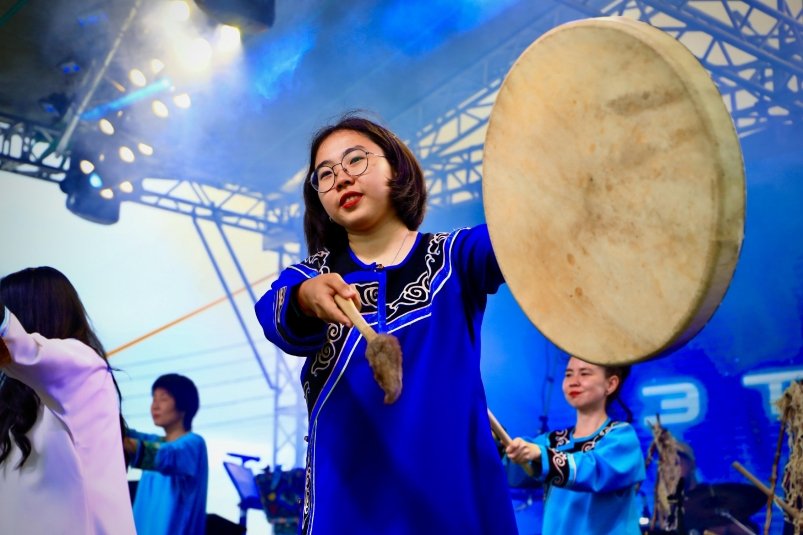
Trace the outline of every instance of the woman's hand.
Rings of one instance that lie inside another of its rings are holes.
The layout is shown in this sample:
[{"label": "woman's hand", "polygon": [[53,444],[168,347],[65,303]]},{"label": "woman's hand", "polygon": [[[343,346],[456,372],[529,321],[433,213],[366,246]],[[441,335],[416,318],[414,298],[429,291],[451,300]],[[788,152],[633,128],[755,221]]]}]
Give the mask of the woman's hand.
[{"label": "woman's hand", "polygon": [[346,299],[352,300],[360,311],[361,305],[357,291],[345,282],[339,274],[333,273],[319,275],[305,281],[299,286],[296,296],[300,310],[306,315],[318,318],[326,322],[339,323],[352,328],[352,323],[349,319],[340,309],[334,299],[335,293]]},{"label": "woman's hand", "polygon": [[136,453],[138,446],[138,440],[129,437],[125,437],[123,445],[124,445],[124,451],[129,455],[133,455]]},{"label": "woman's hand", "polygon": [[11,358],[10,353],[4,341],[0,337],[0,366],[6,365],[11,363]]},{"label": "woman's hand", "polygon": [[531,461],[538,461],[540,458],[540,448],[534,444],[526,441],[521,438],[514,438],[506,448],[505,453],[511,460],[519,464],[524,464]]}]

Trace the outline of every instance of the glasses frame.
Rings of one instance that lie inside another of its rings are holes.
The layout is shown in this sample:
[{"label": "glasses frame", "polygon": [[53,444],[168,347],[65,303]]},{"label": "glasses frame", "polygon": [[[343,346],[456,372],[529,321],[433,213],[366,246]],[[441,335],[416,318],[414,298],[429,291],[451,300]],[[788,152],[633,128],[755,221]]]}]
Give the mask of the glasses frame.
[{"label": "glasses frame", "polygon": [[[386,158],[385,155],[376,153],[357,147],[355,147],[346,152],[342,157],[340,162],[330,165],[320,165],[311,173],[308,179],[312,188],[319,193],[326,193],[334,188],[338,174],[335,170],[336,166],[340,165],[342,171],[352,178],[356,178],[365,174],[368,170],[368,156],[374,156]],[[357,150],[366,154],[366,158],[365,169],[359,173],[355,174],[350,173],[345,167],[343,163],[347,157]],[[318,171],[323,168],[331,169],[333,176],[330,187],[323,189],[319,189],[318,185]]]}]

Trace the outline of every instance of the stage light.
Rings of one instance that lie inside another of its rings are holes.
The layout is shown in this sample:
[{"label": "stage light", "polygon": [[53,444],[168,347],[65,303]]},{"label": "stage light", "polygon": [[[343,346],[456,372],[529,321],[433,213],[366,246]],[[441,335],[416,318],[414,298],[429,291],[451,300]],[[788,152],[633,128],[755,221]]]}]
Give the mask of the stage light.
[{"label": "stage light", "polygon": [[46,113],[56,116],[59,118],[63,117],[70,105],[70,101],[64,93],[51,93],[50,95],[39,99],[38,103]]},{"label": "stage light", "polygon": [[96,189],[100,189],[103,185],[102,178],[96,172],[92,172],[89,175],[88,182],[90,186]]},{"label": "stage light", "polygon": [[185,93],[173,96],[174,104],[178,107],[184,109],[188,109],[191,105],[191,100],[189,94]]},{"label": "stage light", "polygon": [[135,68],[130,70],[129,75],[129,80],[135,85],[139,87],[143,87],[147,84],[147,80],[144,74],[141,70]]},{"label": "stage light", "polygon": [[176,21],[183,22],[188,20],[190,15],[190,8],[187,2],[183,0],[174,0],[168,3],[168,11],[169,15],[172,19]]},{"label": "stage light", "polygon": [[178,53],[180,63],[189,71],[199,72],[204,70],[210,66],[213,51],[211,46],[207,40],[201,37],[197,37],[187,44],[181,47]]},{"label": "stage light", "polygon": [[93,163],[91,161],[84,159],[82,159],[79,164],[79,168],[84,174],[88,175],[93,172],[95,168]]},{"label": "stage light", "polygon": [[169,111],[166,105],[162,102],[158,100],[154,100],[151,106],[153,113],[158,117],[163,118],[167,118],[169,114]]},{"label": "stage light", "polygon": [[70,167],[65,177],[59,184],[60,189],[67,195],[65,206],[73,213],[90,221],[101,224],[113,224],[119,220],[120,202],[114,196],[108,197],[108,193],[101,193],[110,188],[103,188],[103,182],[97,172],[93,171],[87,176],[81,168],[81,161],[88,161],[82,155],[86,152],[79,149],[73,149],[70,158]]},{"label": "stage light", "polygon": [[133,163],[135,160],[135,156],[133,151],[129,147],[125,146],[121,146],[118,151],[120,159],[124,162],[129,163]]},{"label": "stage light", "polygon": [[107,119],[104,118],[99,120],[98,125],[101,132],[105,134],[110,136],[114,134],[115,130],[113,124]]},{"label": "stage light", "polygon": [[219,53],[228,56],[238,52],[241,48],[241,33],[239,29],[233,26],[225,25],[221,25],[216,30],[216,48]]},{"label": "stage light", "polygon": [[162,61],[156,58],[150,60],[150,66],[151,72],[154,74],[158,74],[164,69],[165,65]]},{"label": "stage light", "polygon": [[119,221],[120,209],[120,202],[115,198],[106,199],[102,198],[98,195],[91,197],[85,195],[75,194],[68,194],[66,202],[66,207],[73,213],[85,219],[95,223],[107,225],[113,224]]},{"label": "stage light", "polygon": [[196,4],[210,16],[220,23],[240,28],[246,32],[257,32],[265,30],[273,25],[275,18],[275,0],[195,0]]},{"label": "stage light", "polygon": [[140,152],[141,153],[146,156],[152,156],[154,151],[153,147],[144,143],[140,142],[141,143],[138,143],[137,147]]},{"label": "stage light", "polygon": [[82,114],[81,118],[85,120],[92,120],[107,116],[114,112],[119,119],[124,113],[123,109],[129,107],[135,103],[152,97],[171,88],[172,84],[170,80],[163,78],[150,84],[145,87],[136,89],[114,100],[100,104]]},{"label": "stage light", "polygon": [[97,6],[93,6],[86,10],[85,10],[77,16],[77,21],[80,27],[85,27],[96,26],[102,24],[108,23],[109,19],[105,11]]},{"label": "stage light", "polygon": [[100,191],[100,195],[103,199],[110,200],[114,198],[114,193],[112,189],[110,188],[105,188]]},{"label": "stage light", "polygon": [[71,60],[67,60],[58,65],[63,74],[74,74],[80,72],[80,67],[77,62]]},{"label": "stage light", "polygon": [[133,185],[130,181],[126,180],[127,181],[124,181],[119,184],[119,188],[121,192],[128,194],[132,193],[134,189]]}]

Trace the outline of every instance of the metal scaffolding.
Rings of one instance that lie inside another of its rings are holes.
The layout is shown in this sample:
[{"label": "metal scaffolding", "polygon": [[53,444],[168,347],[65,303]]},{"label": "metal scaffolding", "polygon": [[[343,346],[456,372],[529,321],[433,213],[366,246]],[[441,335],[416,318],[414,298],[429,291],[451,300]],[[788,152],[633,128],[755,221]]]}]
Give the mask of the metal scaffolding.
[{"label": "metal scaffolding", "polygon": [[[527,20],[503,45],[465,71],[464,75],[441,88],[435,89],[427,99],[395,120],[395,126],[407,135],[427,174],[432,205],[446,205],[461,202],[479,201],[481,197],[482,153],[485,130],[497,92],[509,68],[524,49],[545,31],[564,21],[566,17],[619,15],[640,19],[672,35],[689,48],[712,75],[732,116],[738,135],[744,137],[778,125],[800,124],[803,119],[803,10],[800,3],[781,0],[775,2],[714,0],[683,1],[625,0],[616,2],[588,0],[557,0],[534,20]],[[558,4],[573,10],[568,13],[557,9]],[[451,101],[457,104],[439,107],[435,104]]]},{"label": "metal scaffolding", "polygon": [[740,136],[746,136],[779,124],[799,123],[803,117],[803,9],[800,1],[777,0],[773,2],[754,0],[731,1],[713,0],[666,1],[648,0],[626,0],[602,3],[589,0],[559,0],[565,4],[590,16],[620,15],[639,19],[667,32],[689,48],[711,74],[725,101]]}]

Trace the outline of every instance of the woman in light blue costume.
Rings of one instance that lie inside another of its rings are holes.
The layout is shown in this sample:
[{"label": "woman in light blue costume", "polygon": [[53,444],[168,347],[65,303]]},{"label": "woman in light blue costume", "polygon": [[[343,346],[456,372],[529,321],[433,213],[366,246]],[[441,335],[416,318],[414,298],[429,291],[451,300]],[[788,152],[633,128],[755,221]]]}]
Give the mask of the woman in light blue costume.
[{"label": "woman in light blue costume", "polygon": [[624,535],[639,534],[640,507],[637,498],[638,485],[645,479],[644,457],[636,434],[630,423],[612,421],[608,415],[608,407],[617,396],[629,372],[629,367],[599,366],[572,357],[567,365],[563,382],[563,392],[569,404],[576,409],[576,422],[574,427],[541,435],[532,442],[517,437],[506,447],[506,454],[513,462],[529,464],[535,476],[544,481],[546,485],[543,530],[544,534]]},{"label": "woman in light blue costume", "polygon": [[195,384],[188,378],[178,374],[167,374],[159,377],[152,386],[151,414],[155,425],[164,428],[165,436],[142,433],[129,429],[125,445],[127,451],[132,458],[131,466],[142,469],[143,473],[138,485],[133,508],[137,533],[152,535],[203,535],[206,531],[206,505],[208,478],[208,462],[205,441],[200,435],[192,432],[192,421],[199,408],[199,396]]},{"label": "woman in light blue costume", "polygon": [[[304,186],[306,236],[311,257],[284,270],[255,308],[266,337],[287,353],[306,357],[301,379],[309,411],[306,489],[302,515],[303,534],[398,535],[438,534],[505,535],[517,532],[508,486],[489,429],[485,396],[480,374],[480,331],[487,295],[495,292],[503,281],[485,226],[445,233],[423,234],[417,232],[425,213],[426,189],[421,169],[408,147],[389,131],[371,121],[352,115],[320,131],[312,141],[308,178]],[[380,332],[391,333],[399,339],[403,353],[403,389],[397,402],[386,405],[365,356],[366,342],[334,302],[334,294],[354,300],[367,322]]]}]

